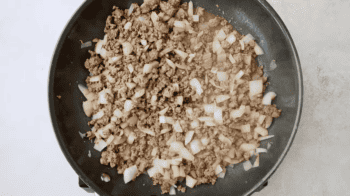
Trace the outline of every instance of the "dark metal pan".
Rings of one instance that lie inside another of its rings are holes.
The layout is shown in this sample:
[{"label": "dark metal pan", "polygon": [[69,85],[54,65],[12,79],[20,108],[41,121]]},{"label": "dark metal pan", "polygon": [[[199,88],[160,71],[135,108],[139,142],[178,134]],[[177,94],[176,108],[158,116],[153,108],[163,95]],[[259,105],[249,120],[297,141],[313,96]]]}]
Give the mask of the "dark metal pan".
[{"label": "dark metal pan", "polygon": [[[303,84],[300,62],[294,43],[286,27],[279,16],[265,0],[215,0],[199,1],[193,0],[195,6],[201,6],[213,14],[223,16],[242,34],[252,34],[263,48],[265,55],[257,57],[259,64],[263,65],[270,82],[268,89],[277,93],[277,97],[274,103],[282,110],[282,115],[272,125],[269,129],[269,133],[276,136],[267,141],[262,142],[262,147],[266,147],[267,142],[273,143],[270,150],[260,158],[260,167],[244,172],[242,164],[238,164],[233,168],[228,167],[225,179],[218,179],[215,185],[204,184],[191,189],[187,189],[186,193],[177,192],[177,195],[250,195],[256,191],[261,190],[278,167],[286,155],[296,134],[302,110]],[[82,103],[85,99],[78,89],[77,85],[85,83],[88,72],[84,67],[85,60],[89,57],[88,50],[93,50],[94,46],[82,48],[79,40],[86,42],[96,38],[103,38],[106,18],[111,14],[113,5],[125,9],[130,7],[132,2],[143,3],[139,0],[124,1],[106,0],[88,0],[82,4],[68,23],[59,40],[52,61],[49,79],[49,106],[53,127],[60,146],[65,156],[78,175],[88,186],[81,182],[79,184],[87,189],[96,191],[99,195],[160,195],[160,187],[154,185],[147,175],[140,175],[135,181],[124,185],[123,176],[118,174],[116,170],[100,164],[100,152],[93,149],[93,144],[87,138],[82,139],[79,132],[84,133],[89,130],[88,119],[83,112]],[[111,181],[107,183],[100,180],[102,172],[111,175]],[[271,60],[276,60],[277,68],[273,70],[269,69]],[[91,158],[87,155],[91,150]],[[56,97],[60,95],[60,100]]]}]

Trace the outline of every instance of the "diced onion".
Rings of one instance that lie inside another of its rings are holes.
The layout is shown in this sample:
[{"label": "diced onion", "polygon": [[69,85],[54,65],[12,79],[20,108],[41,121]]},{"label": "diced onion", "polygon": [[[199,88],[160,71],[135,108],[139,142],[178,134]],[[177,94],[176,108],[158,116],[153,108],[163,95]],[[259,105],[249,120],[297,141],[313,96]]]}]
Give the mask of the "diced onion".
[{"label": "diced onion", "polygon": [[206,138],[202,138],[201,141],[201,143],[205,146],[207,146],[209,144],[210,140],[209,139],[205,137]]},{"label": "diced onion", "polygon": [[163,115],[168,111],[169,107],[167,107],[165,108],[159,112],[158,111],[159,115]]},{"label": "diced onion", "polygon": [[156,156],[158,151],[158,147],[154,147],[152,150],[151,155],[153,157],[155,157]]},{"label": "diced onion", "polygon": [[171,186],[170,188],[169,195],[176,195],[176,192],[174,186]]},{"label": "diced onion", "polygon": [[179,122],[180,121],[176,121],[173,125],[173,127],[174,131],[179,132],[183,132],[183,131]]},{"label": "diced onion", "polygon": [[236,62],[236,61],[230,53],[229,55],[229,59],[232,64],[235,64]]},{"label": "diced onion", "polygon": [[229,95],[219,95],[217,96],[216,97],[216,103],[220,103],[225,101],[231,98],[230,97]]},{"label": "diced onion", "polygon": [[151,73],[152,69],[160,64],[158,63],[160,62],[154,61],[152,63],[146,64],[144,65],[143,72],[145,74]]},{"label": "diced onion", "polygon": [[194,78],[190,81],[190,85],[194,88],[195,88],[198,95],[201,95],[203,92],[203,90],[202,90],[200,82],[195,78]]},{"label": "diced onion", "polygon": [[86,98],[87,98],[89,93],[90,93],[87,87],[84,86],[80,84],[78,84],[78,87],[81,92],[85,97]]},{"label": "diced onion", "polygon": [[262,136],[267,136],[268,134],[268,130],[262,127],[259,127],[259,126],[255,128],[254,131],[255,132],[261,135]]},{"label": "diced onion", "polygon": [[142,97],[145,93],[145,89],[144,88],[140,88],[135,90],[134,98],[138,98]]},{"label": "diced onion", "polygon": [[254,48],[255,53],[258,55],[263,55],[264,53],[261,47],[257,44],[256,44]]},{"label": "diced onion", "polygon": [[243,54],[242,57],[243,55],[243,60],[245,64],[250,65],[251,63],[252,56],[248,54]]},{"label": "diced onion", "polygon": [[189,63],[191,63],[193,59],[196,55],[197,54],[189,54],[188,64]]},{"label": "diced onion", "polygon": [[233,44],[236,40],[236,38],[234,34],[232,33],[228,35],[226,39],[226,40],[229,44]]},{"label": "diced onion", "polygon": [[242,39],[243,42],[247,44],[248,43],[252,40],[256,40],[255,39],[251,34],[246,34],[248,35],[245,35]]},{"label": "diced onion", "polygon": [[269,135],[267,136],[261,137],[257,140],[261,141],[269,139],[274,137],[274,135]]},{"label": "diced onion", "polygon": [[226,137],[222,134],[220,134],[218,138],[220,141],[229,145],[232,145],[232,141],[228,138]]},{"label": "diced onion", "polygon": [[226,72],[217,72],[217,76],[218,80],[222,82],[223,81],[227,81],[229,76],[228,75]]},{"label": "diced onion", "polygon": [[101,110],[99,112],[93,115],[92,120],[98,119],[103,117],[104,116],[104,112],[105,111]]},{"label": "diced onion", "polygon": [[97,144],[95,142],[94,149],[100,151],[101,152],[106,146],[107,148],[107,144],[104,140],[100,140]]},{"label": "diced onion", "polygon": [[215,175],[217,175],[223,171],[223,170],[220,165],[216,165],[218,166],[215,168]]},{"label": "diced onion", "polygon": [[122,45],[123,49],[123,54],[126,55],[130,55],[131,54],[133,50],[133,46],[128,42],[124,42]]},{"label": "diced onion", "polygon": [[276,93],[273,92],[269,92],[265,94],[262,101],[263,105],[271,105],[272,100],[276,97]]},{"label": "diced onion", "polygon": [[244,74],[245,73],[241,70],[236,74],[235,79],[238,79],[236,80],[240,79]]},{"label": "diced onion", "polygon": [[243,105],[242,104],[238,110],[232,110],[230,114],[231,118],[238,118],[242,116],[243,116],[243,115],[245,112],[245,106]]},{"label": "diced onion", "polygon": [[261,125],[264,121],[266,117],[265,115],[260,115],[258,119],[258,124]]},{"label": "diced onion", "polygon": [[149,169],[148,168],[147,173],[148,173],[150,177],[152,177],[156,174],[159,173],[158,170],[158,168],[154,167],[153,167]]},{"label": "diced onion", "polygon": [[173,177],[176,178],[180,176],[179,167],[175,165],[173,165],[171,166],[173,173]]},{"label": "diced onion", "polygon": [[155,26],[158,22],[159,18],[156,12],[152,12],[151,15],[151,19],[154,25]]},{"label": "diced onion", "polygon": [[259,154],[256,158],[256,159],[253,165],[254,169],[256,167],[259,167]]},{"label": "diced onion", "polygon": [[135,83],[127,82],[125,83],[127,87],[131,90],[136,87],[136,84]]},{"label": "diced onion", "polygon": [[95,47],[95,51],[98,55],[99,53],[100,55],[101,51],[103,44],[102,40],[100,40],[96,43]]},{"label": "diced onion", "polygon": [[91,117],[91,116],[93,112],[93,105],[91,101],[84,101],[83,103],[83,107],[84,113],[85,113],[87,117]]},{"label": "diced onion", "polygon": [[172,152],[174,152],[179,153],[181,157],[191,161],[194,161],[194,157],[184,146],[181,142],[175,141],[171,143],[170,146],[169,150]]},{"label": "diced onion", "polygon": [[267,153],[267,149],[261,148],[256,148],[255,151],[256,149],[256,153]]},{"label": "diced onion", "polygon": [[183,60],[185,60],[188,56],[188,54],[180,50],[176,49],[174,49],[175,53],[179,55],[182,59]]},{"label": "diced onion", "polygon": [[133,143],[135,140],[137,138],[135,133],[133,132],[131,132],[128,137],[128,141],[127,139],[128,144],[133,144]]},{"label": "diced onion", "polygon": [[198,128],[199,126],[199,121],[197,120],[193,120],[190,125],[192,129]]},{"label": "diced onion", "polygon": [[147,44],[147,40],[141,40],[141,44],[144,46],[148,45]]},{"label": "diced onion", "polygon": [[189,131],[186,133],[185,140],[185,145],[186,145],[191,141],[194,134],[194,131]]},{"label": "diced onion", "polygon": [[159,116],[159,122],[165,124],[163,123],[174,124],[175,123],[174,119],[171,117],[163,116]]},{"label": "diced onion", "polygon": [[123,115],[122,111],[118,109],[117,109],[113,112],[114,116],[116,116],[117,118],[121,118]]},{"label": "diced onion", "polygon": [[257,95],[262,93],[263,89],[263,84],[262,80],[253,80],[255,81],[250,81],[249,84],[250,92],[250,96],[252,96]]},{"label": "diced onion", "polygon": [[195,22],[199,22],[199,15],[193,15],[193,21]]},{"label": "diced onion", "polygon": [[188,13],[189,17],[192,17],[193,15],[193,3],[191,0],[188,4]]},{"label": "diced onion", "polygon": [[244,144],[241,144],[240,149],[241,150],[245,152],[249,152],[254,150],[259,146],[256,144],[246,143],[242,143]]},{"label": "diced onion", "polygon": [[124,108],[126,112],[127,110],[127,112],[133,109],[134,105],[132,101],[130,100],[126,100],[124,104]]},{"label": "diced onion", "polygon": [[252,165],[250,161],[249,160],[244,162],[243,161],[243,166],[245,171],[247,171],[251,169],[252,167]]},{"label": "diced onion", "polygon": [[176,27],[185,29],[186,27],[186,25],[184,21],[174,21],[174,26]]},{"label": "diced onion", "polygon": [[250,124],[245,124],[247,125],[242,125],[241,128],[241,132],[244,133],[249,133],[251,129],[250,128]]},{"label": "diced onion", "polygon": [[110,135],[106,142],[107,146],[108,145],[114,140],[114,135]]},{"label": "diced onion", "polygon": [[204,122],[207,121],[214,121],[214,118],[212,117],[199,117],[198,120],[203,122],[204,120]]},{"label": "diced onion", "polygon": [[193,140],[190,144],[190,147],[193,153],[194,154],[195,154],[199,153],[202,149],[201,142],[198,140],[197,139]]},{"label": "diced onion", "polygon": [[131,22],[127,22],[124,27],[125,30],[127,30],[131,28],[132,24]]},{"label": "diced onion", "polygon": [[217,126],[217,124],[213,121],[205,121],[204,125],[207,126]]},{"label": "diced onion", "polygon": [[184,171],[184,167],[182,166],[179,167],[180,173],[180,177],[186,177],[186,175]]},{"label": "diced onion", "polygon": [[204,111],[208,114],[214,113],[214,110],[216,106],[213,104],[204,104]]},{"label": "diced onion", "polygon": [[90,78],[90,82],[99,82],[101,79],[100,75],[95,76],[91,77]]},{"label": "diced onion", "polygon": [[222,28],[217,34],[216,37],[219,41],[221,41],[225,40],[226,36],[225,32],[224,32]]},{"label": "diced onion", "polygon": [[157,103],[157,99],[158,99],[157,95],[152,95],[151,100],[151,105],[156,105]]},{"label": "diced onion", "polygon": [[217,176],[219,177],[217,178],[224,178],[225,177],[225,173],[224,172],[220,172]]},{"label": "diced onion", "polygon": [[166,129],[162,129],[161,132],[161,134],[164,134],[170,131],[172,129],[167,128]]},{"label": "diced onion", "polygon": [[171,144],[172,143],[176,141],[176,136],[177,135],[173,134],[166,143],[166,145],[170,146]]},{"label": "diced onion", "polygon": [[190,187],[191,188],[192,188],[196,185],[197,181],[197,180],[188,175],[186,177],[186,186]]},{"label": "diced onion", "polygon": [[99,92],[99,98],[98,103],[101,104],[108,104],[108,102],[106,98],[107,96],[107,91],[103,90],[104,91]]},{"label": "diced onion", "polygon": [[245,46],[243,41],[241,39],[239,42],[241,46],[241,50],[244,50],[245,47],[243,46]]},{"label": "diced onion", "polygon": [[134,9],[133,5],[132,3],[128,11],[128,16],[130,16]]},{"label": "diced onion", "polygon": [[180,105],[180,107],[183,103],[183,98],[184,100],[183,96],[177,96],[175,99],[175,103],[176,105]]},{"label": "diced onion", "polygon": [[222,124],[223,122],[222,112],[222,108],[217,107],[214,109],[214,113],[213,117],[214,115],[214,120],[218,123]]},{"label": "diced onion", "polygon": [[166,58],[166,61],[168,65],[175,69],[176,67],[176,65],[170,60]]},{"label": "diced onion", "polygon": [[139,130],[145,133],[150,135],[155,136],[155,132],[150,129],[146,129],[144,128]]},{"label": "diced onion", "polygon": [[214,40],[213,43],[213,47],[212,45],[213,49],[213,53],[216,53],[221,50],[222,47],[221,46],[220,42],[218,40]]}]

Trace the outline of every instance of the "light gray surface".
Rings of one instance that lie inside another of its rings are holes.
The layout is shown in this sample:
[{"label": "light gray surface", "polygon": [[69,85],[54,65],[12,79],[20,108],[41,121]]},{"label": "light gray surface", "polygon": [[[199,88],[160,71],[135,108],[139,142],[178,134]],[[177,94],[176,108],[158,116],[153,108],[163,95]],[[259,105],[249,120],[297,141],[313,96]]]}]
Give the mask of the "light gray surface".
[{"label": "light gray surface", "polygon": [[[89,195],[79,188],[77,176],[64,157],[54,136],[48,112],[47,95],[47,80],[50,62],[56,42],[67,22],[83,1],[82,0],[24,1],[3,1],[0,10],[0,54],[2,61],[0,65],[0,106],[1,110],[0,119],[0,131],[2,138],[0,145],[0,195],[64,195],[85,196]],[[349,18],[350,1],[338,0],[333,1],[319,0],[288,0],[282,1],[268,0],[284,21],[292,36],[299,52],[304,76],[304,104],[300,127],[293,145],[286,158],[270,180],[267,187],[255,196],[330,195],[349,195],[350,172],[349,168],[350,158],[348,151],[350,144],[349,98],[350,94],[350,67],[348,63],[348,57],[350,53],[350,39],[347,34],[350,30]]]}]

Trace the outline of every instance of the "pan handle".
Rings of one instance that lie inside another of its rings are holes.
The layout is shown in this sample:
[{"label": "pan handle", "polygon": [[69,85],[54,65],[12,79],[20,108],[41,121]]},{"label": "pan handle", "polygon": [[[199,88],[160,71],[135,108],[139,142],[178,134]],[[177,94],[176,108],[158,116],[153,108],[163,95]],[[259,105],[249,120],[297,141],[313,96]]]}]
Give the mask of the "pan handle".
[{"label": "pan handle", "polygon": [[91,193],[95,193],[95,191],[93,190],[80,179],[82,178],[79,178],[79,187],[85,190],[86,192]]}]

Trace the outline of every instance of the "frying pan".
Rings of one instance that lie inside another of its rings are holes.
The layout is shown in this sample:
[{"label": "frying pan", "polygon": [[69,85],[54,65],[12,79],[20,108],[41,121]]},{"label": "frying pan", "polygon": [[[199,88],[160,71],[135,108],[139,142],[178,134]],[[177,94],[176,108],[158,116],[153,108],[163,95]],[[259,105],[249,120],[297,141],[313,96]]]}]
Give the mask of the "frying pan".
[{"label": "frying pan", "polygon": [[[274,102],[282,111],[281,117],[275,119],[269,130],[269,134],[275,137],[261,143],[261,147],[266,148],[268,142],[272,145],[267,154],[260,155],[260,167],[253,168],[248,171],[244,171],[242,163],[236,164],[233,168],[227,167],[225,179],[218,179],[215,185],[203,184],[192,189],[187,188],[186,193],[177,192],[177,195],[250,195],[266,186],[268,180],[281,163],[290,148],[296,133],[301,115],[303,94],[303,83],[300,63],[296,48],[286,27],[279,16],[265,0],[193,0],[194,6],[200,6],[213,14],[223,16],[242,34],[252,34],[264,51],[264,55],[258,57],[259,66],[264,66],[265,73],[270,83],[266,91],[276,91],[277,97]],[[59,40],[54,53],[51,66],[48,89],[50,114],[57,140],[65,157],[81,179],[79,185],[89,191],[94,191],[101,195],[161,195],[160,185],[154,187],[152,181],[145,173],[138,177],[136,181],[124,184],[123,175],[118,174],[116,169],[100,164],[100,152],[94,150],[93,143],[86,138],[82,138],[79,133],[85,133],[90,129],[88,125],[89,118],[85,116],[81,103],[86,100],[78,89],[78,84],[85,84],[85,80],[89,73],[84,67],[84,62],[89,56],[88,50],[93,50],[95,46],[82,47],[80,40],[84,42],[90,41],[95,38],[103,39],[106,17],[112,13],[114,5],[122,9],[129,8],[133,2],[142,4],[142,0],[117,1],[113,0],[86,0],[73,16],[65,28]],[[101,180],[101,173],[107,173],[112,178],[108,183]],[[272,60],[276,62],[277,68],[269,66]],[[57,96],[61,96],[60,100]]]}]

